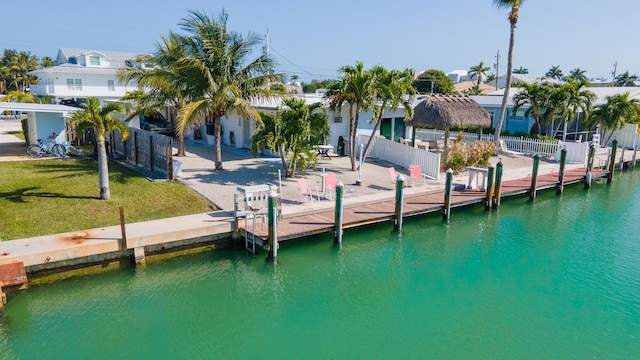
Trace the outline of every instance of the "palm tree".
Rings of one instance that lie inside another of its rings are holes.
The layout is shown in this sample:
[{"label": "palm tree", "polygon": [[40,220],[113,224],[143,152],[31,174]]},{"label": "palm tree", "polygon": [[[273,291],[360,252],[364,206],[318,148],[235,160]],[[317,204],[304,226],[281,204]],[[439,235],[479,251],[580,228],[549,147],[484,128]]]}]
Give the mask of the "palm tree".
[{"label": "palm tree", "polygon": [[476,78],[476,84],[479,86],[482,82],[483,75],[484,76],[486,76],[487,72],[491,69],[489,66],[485,66],[484,62],[482,60],[480,63],[470,68],[469,73],[470,78],[472,79]]},{"label": "palm tree", "polygon": [[586,74],[586,70],[583,70],[579,68],[574,68],[567,77],[567,80],[571,80],[579,82],[586,81],[588,80],[585,74]]},{"label": "palm tree", "polygon": [[515,115],[520,108],[525,105],[529,106],[524,115],[527,116],[532,116],[535,122],[535,126],[540,132],[541,126],[541,121],[548,106],[551,87],[545,83],[535,83],[531,84],[525,83],[522,85],[523,89],[513,97],[514,103],[513,114]]},{"label": "palm tree", "polygon": [[44,56],[40,61],[40,66],[44,67],[45,68],[53,66],[55,64],[54,60],[50,57],[48,56]]},{"label": "palm tree", "polygon": [[495,146],[499,149],[500,134],[504,120],[509,93],[511,87],[511,83],[513,64],[513,53],[515,38],[515,30],[518,19],[519,8],[525,0],[494,0],[493,4],[499,8],[510,8],[510,12],[508,17],[510,25],[510,38],[508,54],[508,62],[507,60],[508,67],[506,75],[506,84],[499,114],[498,115],[498,122],[496,126],[494,140]]},{"label": "palm tree", "polygon": [[31,103],[35,103],[36,101],[35,97],[33,94],[24,92],[19,90],[15,90],[7,93],[4,97],[0,98],[0,101],[5,102]]},{"label": "palm tree", "polygon": [[640,101],[637,99],[629,99],[629,93],[624,93],[606,97],[606,102],[596,106],[590,116],[590,121],[601,124],[602,138],[604,139],[608,129],[609,131],[608,135],[602,144],[603,148],[610,141],[612,136],[615,131],[621,129],[627,123],[639,122],[640,113]]},{"label": "palm tree", "polygon": [[545,75],[547,77],[553,79],[559,80],[563,80],[564,78],[563,72],[562,71],[559,66],[552,66],[549,70]]},{"label": "palm tree", "polygon": [[283,102],[284,106],[278,110],[275,116],[262,113],[261,117],[264,122],[252,136],[252,154],[257,155],[259,147],[266,146],[272,151],[279,153],[284,171],[287,177],[293,178],[298,168],[302,171],[318,158],[313,146],[320,140],[318,135],[327,136],[330,132],[329,126],[325,112],[320,110],[323,105],[320,102],[308,105],[300,98],[286,98]]},{"label": "palm tree", "polygon": [[247,99],[265,92],[263,87],[268,80],[281,82],[283,75],[270,73],[274,65],[269,55],[262,55],[254,59],[248,59],[254,47],[262,41],[261,37],[252,33],[244,35],[228,31],[227,26],[228,14],[223,10],[216,20],[199,11],[190,11],[188,17],[183,19],[180,26],[189,35],[183,37],[187,56],[180,60],[181,73],[185,74],[185,81],[189,84],[188,88],[191,100],[180,112],[177,123],[177,132],[182,135],[188,124],[209,118],[213,120],[215,141],[215,170],[223,170],[221,151],[221,129],[223,117],[235,113],[245,118],[260,121],[260,115]]},{"label": "palm tree", "polygon": [[83,103],[83,109],[72,113],[69,119],[71,123],[79,125],[80,129],[84,127],[95,127],[96,131],[98,154],[98,169],[100,192],[100,200],[110,200],[109,180],[108,163],[105,142],[105,134],[115,129],[121,132],[123,139],[127,139],[129,132],[128,127],[123,123],[114,117],[114,115],[122,113],[122,107],[116,103],[109,103],[102,106],[97,98],[93,97],[88,97],[87,103]]},{"label": "palm tree", "polygon": [[566,141],[566,135],[568,122],[573,120],[578,121],[577,117],[578,113],[588,114],[591,110],[591,106],[596,97],[594,93],[585,89],[589,85],[588,81],[585,80],[581,81],[571,81],[563,85],[565,98],[561,113],[563,117],[564,130],[563,133],[562,141]]},{"label": "palm tree", "polygon": [[529,72],[527,68],[523,68],[521,65],[519,68],[513,70],[513,73],[516,74],[528,74]]},{"label": "palm tree", "polygon": [[[139,87],[147,89],[147,93],[143,95],[132,93],[133,97],[123,99],[135,100],[138,105],[137,111],[132,113],[128,118],[150,111],[156,111],[166,106],[172,107],[177,116],[181,116],[181,111],[188,102],[191,90],[189,82],[185,81],[186,76],[181,69],[181,61],[187,54],[181,37],[171,31],[167,37],[161,37],[161,41],[155,44],[156,51],[151,55],[145,55],[135,60],[137,64],[147,64],[151,67],[134,66],[125,68],[120,72],[118,80],[124,83],[136,81]],[[178,132],[178,151],[176,156],[185,156],[184,132]]]},{"label": "palm tree", "polygon": [[355,66],[344,66],[340,68],[341,78],[339,81],[329,88],[325,96],[330,100],[329,108],[334,111],[340,111],[343,105],[348,105],[350,123],[349,121],[350,156],[352,172],[356,170],[356,148],[357,132],[360,112],[370,110],[373,106],[375,95],[374,74],[370,71],[366,71],[362,62],[357,61]]},{"label": "palm tree", "polygon": [[[397,110],[399,106],[403,106],[405,113],[405,119],[411,119],[413,116],[413,108],[412,104],[416,93],[416,89],[412,86],[414,70],[408,68],[402,71],[396,70],[388,70],[381,66],[374,66],[371,70],[375,77],[374,82],[375,99],[376,104],[373,108],[372,119],[375,123],[372,134],[375,134],[381,123],[384,112],[388,108],[393,111]],[[363,152],[363,163],[366,158],[374,137],[370,136]]]},{"label": "palm tree", "polygon": [[631,74],[627,71],[615,77],[614,82],[614,86],[623,87],[627,87],[636,86],[636,82],[640,79],[637,74]]}]

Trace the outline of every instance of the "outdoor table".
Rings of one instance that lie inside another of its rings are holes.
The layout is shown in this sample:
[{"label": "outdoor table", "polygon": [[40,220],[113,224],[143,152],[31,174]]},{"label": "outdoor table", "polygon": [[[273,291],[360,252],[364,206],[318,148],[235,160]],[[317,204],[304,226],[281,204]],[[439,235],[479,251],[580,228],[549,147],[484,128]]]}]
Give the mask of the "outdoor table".
[{"label": "outdoor table", "polygon": [[318,145],[314,147],[318,153],[318,157],[319,155],[321,159],[325,157],[329,158],[330,161],[331,159],[331,158],[328,153],[331,150],[333,150],[333,146],[331,145]]}]

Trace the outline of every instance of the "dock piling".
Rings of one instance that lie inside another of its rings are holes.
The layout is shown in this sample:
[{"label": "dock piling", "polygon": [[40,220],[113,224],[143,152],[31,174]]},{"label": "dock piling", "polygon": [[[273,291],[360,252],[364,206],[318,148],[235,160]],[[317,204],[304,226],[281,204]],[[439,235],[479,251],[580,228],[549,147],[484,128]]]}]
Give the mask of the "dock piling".
[{"label": "dock piling", "polygon": [[143,246],[139,247],[135,247],[134,250],[134,257],[136,265],[136,266],[140,265],[144,266],[146,263],[145,251]]},{"label": "dock piling", "polygon": [[339,180],[336,185],[335,196],[336,194],[335,206],[334,229],[334,243],[338,244],[342,244],[343,232],[343,206],[344,188],[344,184]]},{"label": "dock piling", "polygon": [[596,146],[592,144],[589,148],[589,150],[587,162],[587,169],[585,177],[585,188],[589,189],[591,186],[592,176],[593,162],[594,164]]},{"label": "dock piling", "polygon": [[535,200],[537,192],[537,181],[539,164],[540,160],[540,156],[536,153],[533,158],[533,167],[532,171],[531,184],[529,194],[529,198],[531,201]]},{"label": "dock piling", "polygon": [[404,191],[405,183],[405,179],[403,175],[399,174],[396,179],[396,194],[395,198],[394,221],[394,231],[402,231],[403,213]]},{"label": "dock piling", "polygon": [[501,182],[503,171],[503,165],[500,158],[500,160],[496,166],[496,171],[495,188],[493,198],[492,207],[495,208],[499,208],[500,204],[501,190]]},{"label": "dock piling", "polygon": [[634,145],[632,157],[632,165],[635,169],[636,163],[636,157],[637,147],[638,146]]},{"label": "dock piling", "polygon": [[3,285],[4,285],[2,281],[0,281],[0,315],[1,317],[4,313],[4,305],[5,305],[7,301],[7,297],[3,290]]},{"label": "dock piling", "polygon": [[495,167],[491,165],[488,168],[487,186],[486,190],[485,207],[485,211],[489,211],[491,209],[494,186],[494,183]]},{"label": "dock piling", "polygon": [[270,191],[268,198],[268,236],[267,241],[269,248],[269,257],[275,259],[277,258],[278,245],[277,234],[277,225],[278,203],[278,197],[276,191]]},{"label": "dock piling", "polygon": [[122,251],[127,250],[127,242],[125,226],[124,210],[122,206],[120,206],[119,209],[120,213],[120,217],[121,235],[121,249]]},{"label": "dock piling", "polygon": [[619,164],[619,169],[621,172],[624,168],[624,163],[625,147],[622,147],[621,152],[621,156]]},{"label": "dock piling", "polygon": [[452,190],[453,170],[449,168],[446,172],[446,182],[444,196],[444,204],[443,221],[449,223],[450,219],[451,202]]},{"label": "dock piling", "polygon": [[615,158],[617,150],[618,143],[617,139],[614,139],[612,143],[611,154],[610,160],[608,166],[609,171],[607,179],[607,184],[611,184],[613,176],[615,165]]},{"label": "dock piling", "polygon": [[564,176],[566,161],[567,156],[567,152],[566,148],[562,148],[561,153],[560,164],[558,177],[557,194],[562,194],[564,189]]}]

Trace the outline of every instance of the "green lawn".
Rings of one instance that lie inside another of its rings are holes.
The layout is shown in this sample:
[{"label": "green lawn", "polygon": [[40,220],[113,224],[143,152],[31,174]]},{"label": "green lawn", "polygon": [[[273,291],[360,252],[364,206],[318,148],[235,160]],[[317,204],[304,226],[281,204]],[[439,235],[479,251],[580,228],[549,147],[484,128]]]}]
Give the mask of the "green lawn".
[{"label": "green lawn", "polygon": [[72,231],[89,229],[119,224],[119,207],[124,206],[125,220],[129,223],[211,211],[216,209],[213,204],[186,186],[178,182],[150,182],[134,172],[113,163],[109,163],[111,200],[99,200],[99,188],[97,170],[97,162],[93,160],[71,160],[52,159],[33,161],[7,162],[0,163],[0,240],[6,240]]},{"label": "green lawn", "polygon": [[21,130],[19,131],[8,131],[7,133],[15,136],[24,141],[25,141],[25,137],[23,131]]}]

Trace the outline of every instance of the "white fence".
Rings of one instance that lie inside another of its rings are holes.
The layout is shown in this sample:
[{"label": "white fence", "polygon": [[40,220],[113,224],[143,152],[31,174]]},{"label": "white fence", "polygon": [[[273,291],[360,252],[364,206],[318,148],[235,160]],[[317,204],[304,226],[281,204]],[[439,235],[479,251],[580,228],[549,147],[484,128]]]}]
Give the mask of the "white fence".
[{"label": "white fence", "polygon": [[[419,165],[423,174],[439,180],[440,173],[440,164],[441,154],[426,151],[388,140],[382,137],[375,136],[369,151],[369,156],[375,157],[402,167],[408,169],[410,165]],[[358,144],[364,144],[365,146],[369,139],[368,135],[358,135]]]},{"label": "white fence", "polygon": [[[508,150],[524,154],[539,154],[540,156],[553,157],[558,153],[560,144],[558,141],[533,139],[521,137],[500,136],[500,139],[504,140]],[[416,129],[416,139],[425,140],[440,140],[444,139],[444,131],[431,129]],[[463,133],[463,142],[468,143],[473,142],[478,140],[478,133]],[[493,141],[494,134],[483,134],[482,140],[489,141]],[[450,138],[457,138],[459,132],[451,131]]]},{"label": "white fence", "polygon": [[640,146],[640,134],[638,134],[638,124],[627,124],[624,128],[620,130],[615,132],[611,138],[611,141],[616,138],[618,141],[618,146],[621,148],[633,149]]}]

